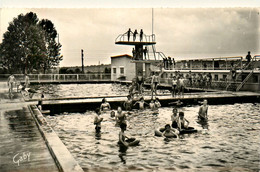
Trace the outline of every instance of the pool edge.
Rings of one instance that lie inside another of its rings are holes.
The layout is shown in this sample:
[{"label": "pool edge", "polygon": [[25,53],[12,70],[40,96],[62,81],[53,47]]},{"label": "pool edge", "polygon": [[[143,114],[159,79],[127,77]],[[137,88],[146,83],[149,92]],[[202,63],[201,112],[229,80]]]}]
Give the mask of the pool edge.
[{"label": "pool edge", "polygon": [[52,128],[53,127],[49,126],[45,118],[40,111],[36,106],[37,105],[28,105],[27,107],[31,114],[45,142],[47,147],[59,170],[59,171],[68,172],[72,172],[70,171],[77,172],[83,172],[83,170],[79,165],[78,163],[71,154],[67,148],[60,139]]}]

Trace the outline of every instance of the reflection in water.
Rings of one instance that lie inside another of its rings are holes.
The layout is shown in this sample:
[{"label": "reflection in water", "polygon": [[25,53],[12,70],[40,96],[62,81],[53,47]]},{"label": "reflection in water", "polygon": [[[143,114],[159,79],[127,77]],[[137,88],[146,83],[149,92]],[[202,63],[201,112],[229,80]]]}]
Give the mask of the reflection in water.
[{"label": "reflection in water", "polygon": [[198,120],[197,123],[200,124],[203,129],[209,129],[209,126],[208,121],[206,121]]},{"label": "reflection in water", "polygon": [[259,143],[260,118],[259,114],[260,104],[247,104],[221,105],[210,106],[208,115],[209,119],[207,123],[197,124],[197,115],[199,106],[183,107],[180,109],[185,112],[185,118],[187,118],[191,126],[199,130],[198,133],[184,135],[179,139],[172,139],[164,140],[164,138],[154,136],[154,130],[171,123],[170,118],[172,112],[172,108],[159,108],[159,115],[153,115],[148,111],[136,112],[128,116],[128,129],[125,135],[130,135],[141,141],[141,145],[137,147],[129,147],[126,151],[117,145],[118,139],[119,128],[115,126],[115,121],[112,120],[109,113],[100,115],[105,119],[102,123],[102,137],[94,137],[95,131],[93,123],[94,117],[94,112],[89,111],[84,114],[74,113],[67,115],[45,116],[50,124],[54,123],[54,129],[70,151],[82,167],[89,170],[101,167],[113,171],[126,171],[131,168],[136,169],[141,169],[144,171],[151,171],[151,169],[158,169],[158,171],[166,171],[170,169],[174,169],[178,171],[186,170],[195,171],[218,171],[227,168],[227,171],[236,169],[242,169],[242,171],[258,171],[259,157],[257,152]]},{"label": "reflection in water", "polygon": [[119,145],[119,154],[118,155],[120,159],[123,164],[126,164],[125,155],[126,157],[126,151],[128,148],[124,146]]}]

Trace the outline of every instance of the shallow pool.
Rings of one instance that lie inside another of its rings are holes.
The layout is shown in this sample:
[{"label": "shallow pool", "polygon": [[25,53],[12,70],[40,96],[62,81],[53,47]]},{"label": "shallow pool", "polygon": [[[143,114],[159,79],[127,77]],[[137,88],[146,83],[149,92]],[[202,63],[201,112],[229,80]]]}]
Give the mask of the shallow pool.
[{"label": "shallow pool", "polygon": [[125,151],[120,150],[117,145],[119,128],[115,127],[115,121],[110,118],[109,114],[102,114],[105,120],[102,124],[102,133],[100,137],[95,135],[94,127],[93,123],[94,113],[90,111],[83,114],[77,113],[65,114],[58,114],[54,116],[46,116],[48,121],[66,146],[85,171],[126,171],[130,170],[134,171],[138,170],[149,171],[227,171],[259,171],[259,149],[260,138],[259,134],[260,128],[260,103],[256,104],[213,105],[209,107],[209,121],[207,126],[202,126],[196,122],[198,109],[198,106],[187,107],[179,109],[185,112],[185,117],[190,121],[190,125],[199,130],[199,132],[194,134],[184,135],[179,139],[174,139],[166,140],[162,138],[154,136],[154,129],[163,126],[167,123],[170,123],[170,117],[172,108],[168,107],[159,109],[159,115],[154,115],[148,110],[141,112],[136,112],[128,116],[128,127],[126,133],[127,136],[135,137],[141,141],[140,146],[127,148],[129,149]]},{"label": "shallow pool", "polygon": [[[54,84],[34,85],[31,87],[34,89],[43,91],[45,98],[70,97],[78,97],[109,96],[125,96],[129,94],[129,86],[125,85],[117,84],[112,84],[108,83],[110,84]],[[143,95],[151,95],[151,93],[150,89],[148,89],[144,88],[144,92]],[[170,94],[169,90],[158,90],[158,94],[163,94],[167,93]],[[34,97],[35,98],[40,95],[35,94]]]}]

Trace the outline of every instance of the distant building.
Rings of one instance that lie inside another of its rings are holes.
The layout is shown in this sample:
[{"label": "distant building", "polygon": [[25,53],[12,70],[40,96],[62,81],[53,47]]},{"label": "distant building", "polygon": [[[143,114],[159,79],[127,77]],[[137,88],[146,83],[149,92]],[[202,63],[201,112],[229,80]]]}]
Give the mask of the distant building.
[{"label": "distant building", "polygon": [[131,62],[132,58],[133,57],[127,54],[123,54],[125,55],[112,56],[111,59],[111,79],[112,81],[119,80],[126,80],[131,81],[135,76],[135,63],[133,63]]}]

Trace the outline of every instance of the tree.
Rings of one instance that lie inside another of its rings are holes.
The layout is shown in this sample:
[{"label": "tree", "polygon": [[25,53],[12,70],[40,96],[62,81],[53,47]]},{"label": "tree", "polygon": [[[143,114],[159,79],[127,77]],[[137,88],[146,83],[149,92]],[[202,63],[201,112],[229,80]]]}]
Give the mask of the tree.
[{"label": "tree", "polygon": [[56,42],[57,32],[55,28],[53,23],[49,20],[47,19],[43,19],[38,23],[45,32],[46,45],[45,45],[47,48],[47,57],[44,62],[43,64],[44,74],[45,72],[45,71],[53,66],[57,66],[62,59],[62,57],[60,54],[60,52],[61,44]]},{"label": "tree", "polygon": [[42,68],[44,72],[54,66],[57,66],[62,59],[62,57],[59,52],[61,47],[60,43],[56,43],[57,32],[53,24],[49,20],[43,20],[52,24],[49,30],[48,27],[43,27],[45,26],[42,21],[40,22],[35,13],[31,12],[25,15],[21,14],[11,22],[8,27],[6,32],[4,33],[4,37],[3,41],[0,45],[0,62],[1,66],[9,72],[26,73],[30,73],[34,70],[40,72]]}]

